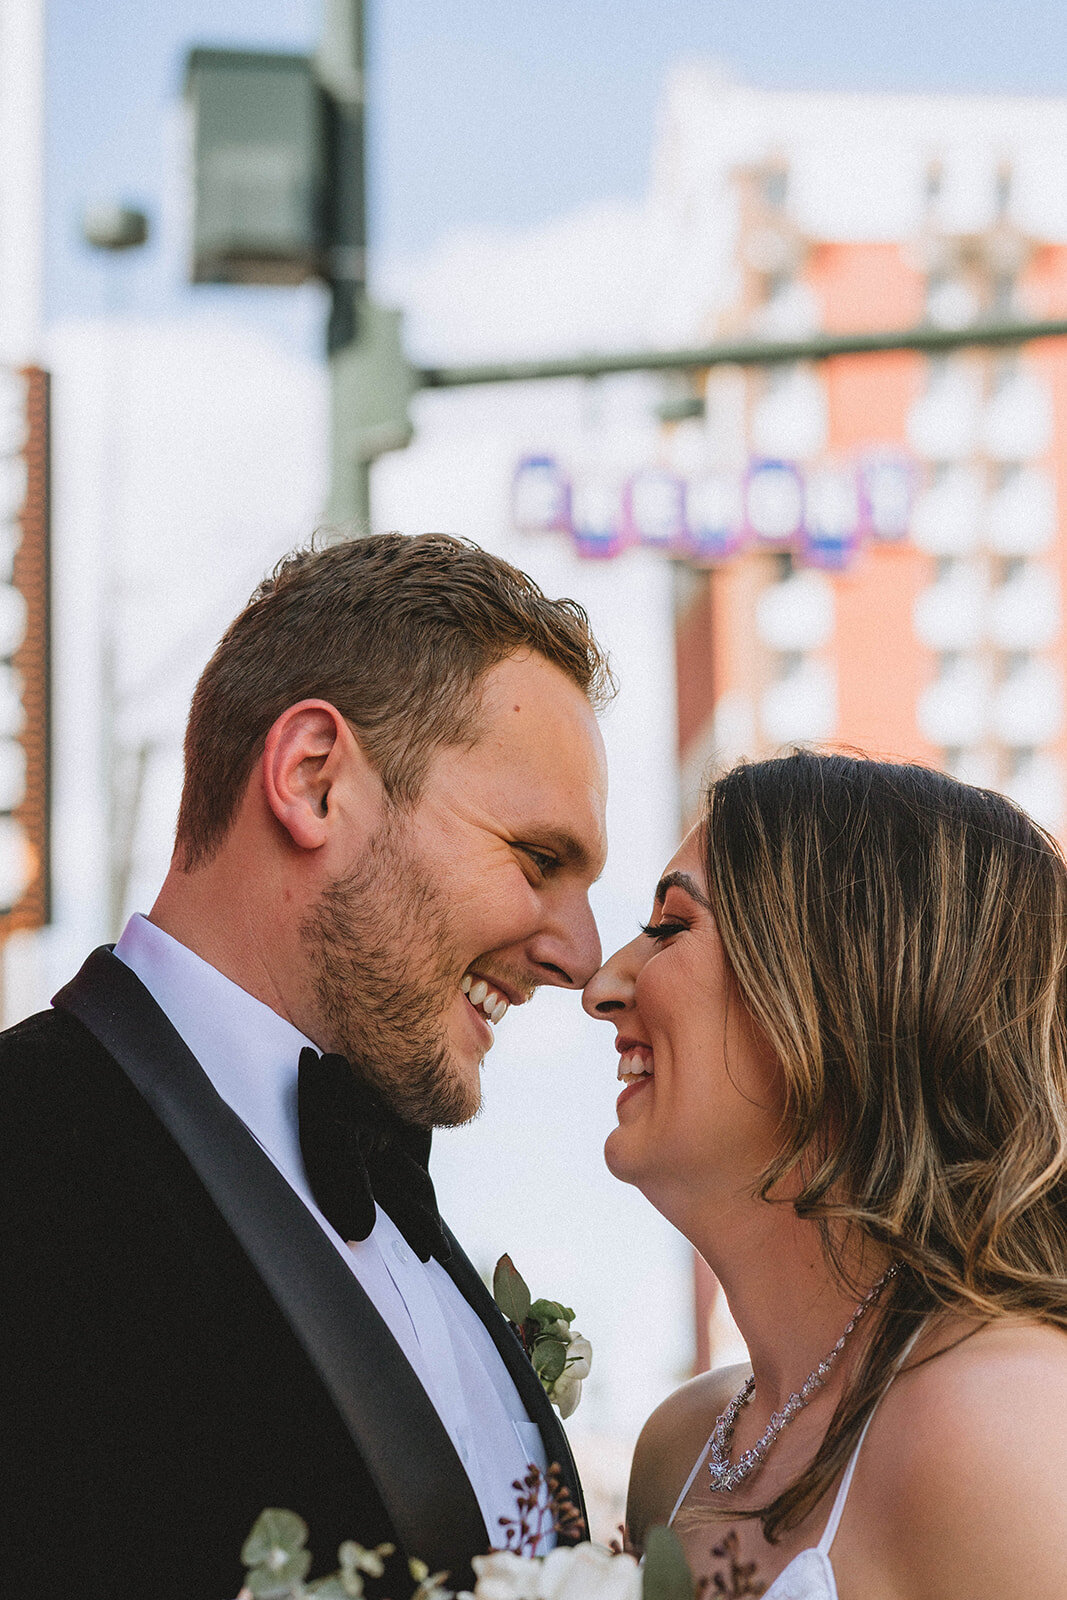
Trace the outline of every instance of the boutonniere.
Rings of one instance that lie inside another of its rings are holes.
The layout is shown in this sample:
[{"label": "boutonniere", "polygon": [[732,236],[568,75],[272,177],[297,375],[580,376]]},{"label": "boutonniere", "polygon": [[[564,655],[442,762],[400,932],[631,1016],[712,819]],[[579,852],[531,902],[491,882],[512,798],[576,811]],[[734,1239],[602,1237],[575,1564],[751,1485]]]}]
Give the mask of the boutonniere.
[{"label": "boutonniere", "polygon": [[561,1418],[566,1419],[575,1411],[580,1399],[582,1380],[589,1375],[592,1353],[589,1341],[571,1330],[575,1312],[561,1303],[543,1299],[532,1300],[530,1290],[506,1253],[497,1263],[493,1277],[493,1296],[498,1307],[513,1326],[539,1377],[548,1399],[559,1411]]}]

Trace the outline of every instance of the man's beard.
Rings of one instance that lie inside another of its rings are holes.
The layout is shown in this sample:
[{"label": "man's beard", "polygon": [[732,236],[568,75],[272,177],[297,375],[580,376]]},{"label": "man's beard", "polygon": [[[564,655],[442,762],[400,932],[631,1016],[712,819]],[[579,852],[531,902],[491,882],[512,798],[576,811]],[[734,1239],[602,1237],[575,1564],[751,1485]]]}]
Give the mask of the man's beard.
[{"label": "man's beard", "polygon": [[368,1084],[404,1119],[421,1127],[456,1126],[469,1121],[480,1109],[480,1093],[464,1079],[450,1057],[444,1017],[454,1007],[464,969],[449,940],[447,907],[425,868],[405,846],[402,818],[393,813],[369,842],[355,870],[327,886],[302,925],[301,935],[308,952],[321,1023],[333,1049],[345,1055]]}]

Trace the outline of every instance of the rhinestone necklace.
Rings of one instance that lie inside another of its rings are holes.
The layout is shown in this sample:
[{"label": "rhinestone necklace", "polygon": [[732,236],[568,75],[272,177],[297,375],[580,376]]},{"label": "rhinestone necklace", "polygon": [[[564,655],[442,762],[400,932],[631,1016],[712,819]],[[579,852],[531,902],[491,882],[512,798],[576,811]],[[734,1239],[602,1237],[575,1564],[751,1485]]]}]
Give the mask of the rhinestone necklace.
[{"label": "rhinestone necklace", "polygon": [[741,1409],[751,1401],[755,1388],[755,1378],[752,1374],[717,1420],[711,1439],[708,1467],[713,1492],[730,1492],[761,1467],[770,1448],[780,1433],[811,1400],[824,1385],[839,1355],[864,1315],[899,1269],[894,1262],[874,1285],[857,1307],[836,1344],[809,1375],[798,1392],[792,1393],[781,1410],[774,1413],[763,1436],[733,1464],[730,1459],[730,1450],[736,1419]]}]

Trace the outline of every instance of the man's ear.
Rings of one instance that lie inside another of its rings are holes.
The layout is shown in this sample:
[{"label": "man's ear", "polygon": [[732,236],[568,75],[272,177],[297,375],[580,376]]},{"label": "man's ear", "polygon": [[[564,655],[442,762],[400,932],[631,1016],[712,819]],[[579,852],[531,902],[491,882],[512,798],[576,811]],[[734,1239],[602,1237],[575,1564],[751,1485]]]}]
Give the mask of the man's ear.
[{"label": "man's ear", "polygon": [[266,737],[261,764],[263,791],[269,808],[299,849],[316,850],[328,841],[331,818],[331,793],[339,783],[364,780],[371,776],[370,766],[353,732],[339,711],[326,700],[306,700],[289,707],[275,720]]}]

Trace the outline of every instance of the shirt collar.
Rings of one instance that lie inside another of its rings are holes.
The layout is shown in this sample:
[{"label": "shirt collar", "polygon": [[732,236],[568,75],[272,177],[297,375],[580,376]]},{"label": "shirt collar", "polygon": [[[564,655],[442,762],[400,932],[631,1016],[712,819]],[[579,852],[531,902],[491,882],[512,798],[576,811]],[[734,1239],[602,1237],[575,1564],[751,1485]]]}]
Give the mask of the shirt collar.
[{"label": "shirt collar", "polygon": [[299,1054],[312,1043],[291,1023],[139,913],[128,921],[114,952],[139,978],[183,1039],[217,1090],[295,1187],[303,1191],[306,1185],[300,1153],[297,1119],[297,1083]]}]

